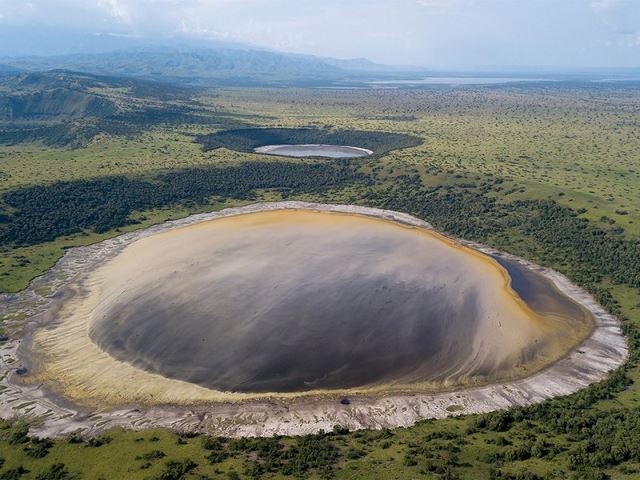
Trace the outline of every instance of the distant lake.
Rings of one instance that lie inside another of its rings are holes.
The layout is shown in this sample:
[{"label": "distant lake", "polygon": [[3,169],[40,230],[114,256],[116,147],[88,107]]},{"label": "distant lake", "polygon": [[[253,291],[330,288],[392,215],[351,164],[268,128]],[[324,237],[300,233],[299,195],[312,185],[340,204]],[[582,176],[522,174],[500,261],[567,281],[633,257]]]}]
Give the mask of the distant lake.
[{"label": "distant lake", "polygon": [[440,84],[447,85],[479,85],[502,84],[518,82],[529,82],[552,81],[551,79],[547,78],[510,77],[469,77],[461,76],[459,77],[427,77],[419,79],[407,80],[388,80],[367,82],[371,85],[411,85],[432,84],[436,85]]},{"label": "distant lake", "polygon": [[633,77],[623,77],[607,78],[592,80],[592,82],[597,83],[602,83],[623,82],[640,82],[640,76],[637,76]]}]

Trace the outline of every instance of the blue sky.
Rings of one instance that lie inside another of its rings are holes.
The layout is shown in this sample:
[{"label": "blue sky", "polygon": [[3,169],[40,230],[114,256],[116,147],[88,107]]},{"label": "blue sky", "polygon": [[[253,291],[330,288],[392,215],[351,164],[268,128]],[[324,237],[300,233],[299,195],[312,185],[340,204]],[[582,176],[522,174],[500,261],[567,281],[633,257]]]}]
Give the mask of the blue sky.
[{"label": "blue sky", "polygon": [[150,37],[180,35],[233,40],[286,51],[347,58],[366,57],[379,62],[440,67],[447,66],[517,65],[640,67],[640,0],[0,0],[0,28],[18,25],[35,29],[44,26],[71,28],[118,35]]}]

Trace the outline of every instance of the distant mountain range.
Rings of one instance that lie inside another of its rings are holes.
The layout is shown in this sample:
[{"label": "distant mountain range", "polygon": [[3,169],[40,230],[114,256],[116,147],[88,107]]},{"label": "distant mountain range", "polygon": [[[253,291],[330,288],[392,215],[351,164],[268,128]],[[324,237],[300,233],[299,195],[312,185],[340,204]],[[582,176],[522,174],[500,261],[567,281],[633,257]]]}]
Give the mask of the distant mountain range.
[{"label": "distant mountain range", "polygon": [[334,82],[384,78],[388,75],[396,77],[405,73],[415,75],[417,69],[393,67],[374,63],[366,59],[345,60],[279,52],[258,47],[231,42],[178,37],[153,39],[81,32],[66,32],[49,29],[29,29],[28,35],[19,27],[4,28],[0,29],[0,75],[15,74],[16,70],[29,72],[59,69],[103,75],[116,75],[201,85],[216,84],[252,85],[257,84],[325,84]]},{"label": "distant mountain range", "polygon": [[3,67],[7,72],[24,71],[67,70],[102,75],[111,75],[204,85],[209,84],[289,84],[293,83],[314,84],[324,84],[331,82],[377,79],[407,74],[416,72],[405,72],[401,69],[373,63],[365,59],[347,60],[324,58],[307,55],[289,54],[271,51],[234,48],[187,48],[156,47],[120,50],[111,52],[32,57],[0,57],[0,75]]}]

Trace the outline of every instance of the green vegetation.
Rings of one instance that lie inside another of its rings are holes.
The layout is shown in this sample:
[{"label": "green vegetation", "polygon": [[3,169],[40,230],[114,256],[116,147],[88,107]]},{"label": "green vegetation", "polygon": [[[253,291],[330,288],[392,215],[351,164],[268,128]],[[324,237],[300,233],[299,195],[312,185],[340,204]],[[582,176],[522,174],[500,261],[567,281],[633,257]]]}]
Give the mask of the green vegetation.
[{"label": "green vegetation", "polygon": [[107,99],[87,93],[59,88],[46,91],[40,91],[18,95],[5,96],[0,99],[0,111],[2,115],[1,120],[12,121],[34,117],[48,117],[54,115],[62,115],[70,117],[77,117],[115,114],[116,110],[115,104]]},{"label": "green vegetation", "polygon": [[14,212],[0,219],[5,224],[0,227],[0,245],[31,245],[54,240],[60,236],[83,232],[88,229],[101,233],[136,222],[130,217],[133,212],[178,204],[188,205],[208,203],[211,196],[244,200],[255,199],[255,189],[278,189],[283,196],[304,192],[312,192],[331,187],[338,187],[359,177],[347,163],[343,162],[315,163],[246,162],[236,166],[197,168],[177,170],[160,174],[147,180],[122,177],[105,177],[93,180],[82,180],[21,188],[4,194],[3,201]]},{"label": "green vegetation", "polygon": [[503,178],[506,183],[501,194],[509,199],[552,199],[577,211],[592,222],[607,227],[601,218],[605,216],[615,221],[614,225],[635,236],[640,236],[640,168],[637,154],[640,143],[637,114],[640,89],[636,86],[599,86],[584,88],[560,83],[556,85],[477,88],[439,88],[379,90],[227,89],[216,98],[203,101],[249,115],[261,115],[253,122],[265,126],[300,127],[371,130],[411,134],[425,139],[423,145],[385,155],[377,168],[390,181],[399,174],[416,171],[428,184],[437,184],[445,177],[455,176]]},{"label": "green vegetation", "polygon": [[171,89],[159,87],[152,82],[125,80],[65,72],[32,73],[16,77],[0,78],[0,144],[11,145],[32,142],[42,142],[48,146],[77,148],[86,146],[100,135],[121,136],[133,136],[158,125],[170,125],[199,124],[217,127],[242,125],[237,120],[192,105],[187,99],[199,90],[192,89]]},{"label": "green vegetation", "polygon": [[[66,246],[84,244],[167,219],[258,199],[290,198],[369,205],[409,212],[452,234],[482,242],[559,270],[592,292],[603,305],[621,318],[630,346],[630,361],[606,380],[573,395],[529,407],[483,415],[422,422],[407,429],[349,432],[343,429],[297,438],[229,439],[156,430],[133,432],[115,430],[91,440],[74,435],[55,441],[30,437],[24,423],[3,421],[0,431],[0,478],[65,478],[198,479],[277,478],[566,479],[640,479],[640,172],[637,88],[626,86],[584,89],[554,86],[447,89],[355,91],[228,89],[185,100],[179,89],[149,93],[144,85],[116,85],[103,80],[94,88],[120,106],[125,97],[142,109],[162,98],[155,108],[178,103],[195,116],[227,123],[226,130],[250,125],[306,131],[310,128],[330,134],[380,131],[411,135],[425,140],[372,158],[347,161],[279,161],[248,153],[258,138],[214,133],[208,124],[194,120],[150,126],[143,122],[135,130],[107,135],[78,148],[44,148],[33,144],[0,147],[0,186],[3,192],[0,263],[2,288],[18,288],[57,259]],[[207,139],[206,148],[226,147],[203,152],[195,138]],[[377,152],[386,151],[387,139]]]},{"label": "green vegetation", "polygon": [[321,144],[354,146],[371,150],[376,154],[383,154],[395,149],[415,147],[422,143],[421,139],[410,135],[377,131],[335,130],[331,130],[312,128],[246,128],[242,129],[220,131],[213,134],[198,136],[197,141],[203,145],[205,151],[220,148],[247,152],[251,152],[258,147],[268,145],[291,144]]},{"label": "green vegetation", "polygon": [[[554,266],[573,278],[576,282],[598,294],[596,285],[606,277],[616,284],[625,284],[633,288],[640,288],[640,242],[634,239],[625,239],[618,230],[606,230],[591,226],[587,220],[579,217],[576,212],[551,200],[518,200],[510,202],[497,201],[498,193],[504,189],[502,179],[451,185],[441,185],[424,187],[419,176],[409,177],[399,177],[394,185],[365,194],[365,203],[410,213],[428,220],[438,228],[464,238],[495,245],[504,250]],[[610,309],[615,309],[615,305],[603,294],[599,300]]]}]

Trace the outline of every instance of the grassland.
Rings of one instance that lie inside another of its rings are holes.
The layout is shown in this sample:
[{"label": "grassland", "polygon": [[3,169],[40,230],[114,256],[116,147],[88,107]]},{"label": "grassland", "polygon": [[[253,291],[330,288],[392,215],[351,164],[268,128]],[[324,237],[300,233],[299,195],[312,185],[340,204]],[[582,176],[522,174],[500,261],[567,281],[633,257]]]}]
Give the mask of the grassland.
[{"label": "grassland", "polygon": [[638,147],[640,143],[637,114],[639,100],[637,90],[541,89],[511,88],[471,90],[466,89],[349,91],[290,91],[231,90],[217,98],[218,104],[247,114],[256,113],[279,119],[264,124],[283,126],[326,126],[410,133],[425,139],[424,144],[406,151],[393,152],[385,157],[387,171],[416,167],[425,176],[446,173],[497,177],[512,181],[516,190],[510,198],[552,198],[575,209],[586,208],[585,216],[597,222],[603,216],[610,217],[630,233],[640,234],[640,173]]},{"label": "grassland", "polygon": [[[347,185],[329,191],[298,194],[299,199],[384,205],[400,195],[407,210],[442,202],[442,214],[434,215],[444,229],[457,227],[447,221],[448,206],[461,204],[471,223],[457,225],[460,232],[479,232],[482,241],[561,270],[595,292],[601,302],[621,317],[632,346],[631,363],[610,380],[575,396],[546,403],[537,409],[422,423],[414,427],[387,432],[344,432],[316,437],[238,442],[210,441],[203,437],[181,436],[170,431],[110,432],[111,441],[99,446],[67,439],[55,442],[40,459],[28,454],[35,441],[27,439],[15,423],[6,424],[0,434],[1,478],[35,478],[59,462],[83,478],[280,478],[287,475],[302,478],[330,478],[595,479],[640,479],[640,375],[637,332],[640,327],[640,288],[629,279],[632,273],[611,274],[593,258],[576,261],[569,240],[544,243],[531,227],[539,217],[527,218],[528,203],[519,211],[517,201],[550,201],[573,210],[566,218],[586,218],[586,229],[600,228],[607,232],[607,242],[636,241],[640,238],[640,132],[637,114],[640,104],[640,91],[632,87],[582,87],[578,86],[395,90],[224,89],[193,98],[209,111],[232,112],[258,126],[340,128],[408,133],[425,139],[421,146],[396,151],[360,164],[360,170],[375,177],[372,185]],[[163,125],[131,136],[101,135],[81,149],[55,148],[29,144],[0,147],[0,189],[5,192],[18,187],[114,175],[139,178],[186,166],[236,164],[245,160],[274,161],[278,159],[224,150],[204,152],[192,141],[196,135],[216,130],[198,124]],[[100,234],[90,231],[42,244],[5,249],[0,252],[0,289],[21,289],[30,278],[49,267],[68,246],[93,242],[119,233],[113,230]],[[220,198],[208,205],[175,205],[133,214],[146,220],[120,229],[136,228],[192,212],[221,207]],[[198,464],[183,476],[165,462],[188,459]],[[258,191],[258,198],[280,199],[281,191]],[[10,470],[22,465],[30,473],[11,477]],[[241,202],[229,197],[225,206]],[[147,454],[159,449],[165,456]],[[73,478],[59,475],[39,478]]]},{"label": "grassland", "polygon": [[[526,89],[512,87],[499,89],[363,90],[228,89],[196,98],[208,111],[231,112],[253,120],[256,125],[276,127],[327,127],[408,133],[424,139],[424,144],[413,148],[388,153],[376,167],[381,179],[391,182],[397,175],[416,171],[425,182],[433,184],[456,177],[503,178],[509,187],[500,194],[503,200],[550,198],[577,211],[592,222],[606,228],[623,228],[628,235],[640,235],[640,131],[636,114],[639,102],[636,90]],[[205,152],[193,140],[196,135],[216,130],[202,125],[181,124],[160,126],[132,136],[99,136],[83,149],[55,148],[33,144],[0,147],[0,192],[21,186],[110,175],[143,175],[162,170],[199,165],[219,165],[251,160],[265,160],[264,156],[221,149]],[[1,289],[12,290],[23,287],[26,280],[49,266],[61,252],[60,247],[87,243],[91,238],[64,239],[61,243],[0,254]],[[188,213],[179,207],[166,216]],[[24,265],[23,256],[33,263]]]},{"label": "grassland", "polygon": [[0,184],[3,191],[17,187],[113,175],[139,175],[159,170],[178,168],[196,165],[207,165],[238,161],[256,156],[250,154],[240,155],[235,152],[221,151],[203,152],[200,146],[193,142],[193,138],[176,127],[175,131],[167,129],[152,130],[132,138],[122,137],[103,137],[94,139],[90,145],[82,149],[62,148],[55,148],[34,144],[20,144],[13,146],[0,147]]},{"label": "grassland", "polygon": [[[423,423],[415,427],[390,431],[368,431],[331,436],[331,442],[339,453],[340,459],[329,471],[322,468],[292,468],[297,478],[376,479],[401,478],[447,478],[444,474],[428,471],[427,464],[444,465],[446,457],[455,456],[460,464],[474,465],[466,474],[448,478],[480,479],[490,478],[491,465],[478,460],[496,449],[495,445],[506,444],[535,436],[538,425],[513,430],[508,433],[497,432],[487,435],[468,433],[474,426],[474,418],[462,418]],[[262,462],[269,452],[269,441],[261,440],[237,448],[238,454],[212,462],[212,453],[219,453],[224,448],[206,449],[206,437],[199,436],[191,438],[165,430],[149,430],[141,432],[131,432],[116,430],[107,434],[108,443],[92,447],[87,442],[73,443],[66,441],[56,442],[44,459],[33,458],[14,446],[4,443],[0,448],[0,456],[5,459],[4,471],[22,466],[31,473],[22,478],[31,478],[48,470],[53,463],[64,463],[69,472],[82,472],[82,479],[141,479],[160,478],[168,460],[181,461],[190,460],[197,464],[193,478],[232,479],[234,471],[241,478],[247,478],[246,472]],[[565,457],[552,462],[544,458],[511,462],[503,471],[515,474],[534,465],[537,472],[564,472],[567,478],[572,474],[563,468]],[[412,454],[426,439],[427,446],[413,466]],[[640,471],[640,465],[628,466],[630,474],[616,477],[622,479],[637,478],[633,472]],[[141,457],[155,451],[161,451],[165,456],[149,461]],[[283,447],[287,448],[298,443],[298,439],[283,439]],[[557,448],[567,448],[568,443],[561,439],[553,439]],[[269,478],[292,478],[288,475],[269,474]],[[313,465],[313,460],[307,459],[308,464]],[[261,449],[267,447],[266,455]]]}]

